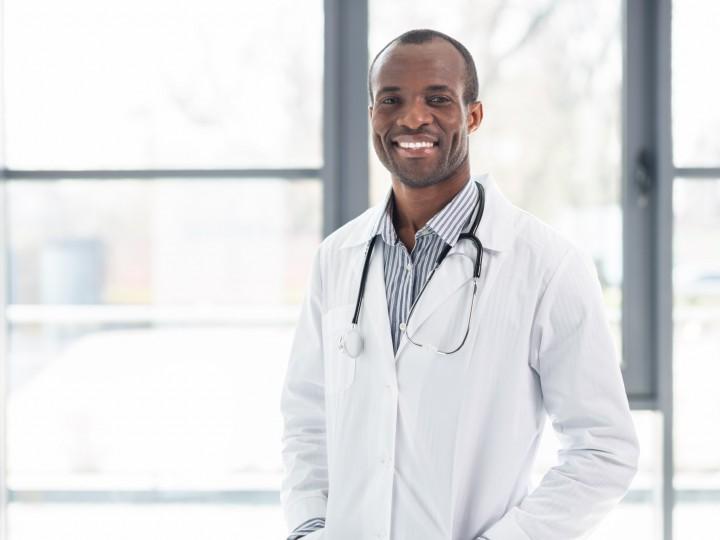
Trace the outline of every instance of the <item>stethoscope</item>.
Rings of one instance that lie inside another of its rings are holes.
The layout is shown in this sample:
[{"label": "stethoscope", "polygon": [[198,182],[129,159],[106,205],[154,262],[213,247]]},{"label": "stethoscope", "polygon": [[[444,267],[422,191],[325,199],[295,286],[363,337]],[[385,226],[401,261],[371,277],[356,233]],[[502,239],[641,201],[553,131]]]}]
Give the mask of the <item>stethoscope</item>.
[{"label": "stethoscope", "polygon": [[[418,343],[412,339],[409,333],[409,322],[416,306],[437,269],[448,254],[451,248],[449,244],[442,249],[429,276],[411,306],[405,326],[405,334],[410,342],[416,346],[428,348],[437,353],[445,355],[453,354],[461,349],[465,342],[469,333],[471,319],[481,271],[483,248],[481,243],[475,234],[483,214],[485,201],[484,187],[478,182],[476,182],[479,195],[477,206],[478,210],[473,221],[469,232],[461,233],[458,238],[458,242],[464,239],[470,240],[476,248],[476,254],[473,275],[473,289],[467,328],[459,346],[449,351],[445,351],[431,345]],[[369,241],[366,247],[362,273],[353,317],[350,327],[339,339],[339,349],[352,358],[356,358],[363,352],[364,344],[363,337],[358,329],[359,314],[363,299],[369,266],[374,246],[378,235],[376,234]]]}]

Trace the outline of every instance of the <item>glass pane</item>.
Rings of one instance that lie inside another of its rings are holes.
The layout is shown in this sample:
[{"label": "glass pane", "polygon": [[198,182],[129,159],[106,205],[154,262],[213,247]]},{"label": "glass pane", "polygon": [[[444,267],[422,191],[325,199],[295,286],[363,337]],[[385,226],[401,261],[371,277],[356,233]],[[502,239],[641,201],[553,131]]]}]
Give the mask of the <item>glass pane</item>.
[{"label": "glass pane", "polygon": [[[456,38],[469,48],[476,62],[485,117],[479,130],[469,138],[472,174],[491,173],[510,200],[556,227],[585,249],[595,260],[619,352],[622,266],[622,228],[620,192],[620,131],[622,63],[621,44],[621,1],[598,0],[582,2],[553,2],[550,8],[546,0],[519,2],[450,0],[441,11],[428,0],[370,1],[370,59],[391,39],[412,28],[435,28]],[[371,144],[371,199],[377,203],[389,187],[389,174],[376,158]]]},{"label": "glass pane", "polygon": [[275,490],[279,487],[281,423],[278,401],[296,316],[280,312],[262,317],[248,313],[246,321],[198,324],[155,321],[123,323],[120,319],[103,324],[26,324],[10,326],[10,377],[7,422],[8,487],[14,490],[153,489],[252,489]]},{"label": "glass pane", "polygon": [[[662,434],[662,414],[652,411],[633,411],[633,417],[640,444],[639,469],[627,493],[619,505],[612,510],[588,538],[592,540],[657,540],[660,536],[661,513],[660,498],[662,466],[661,454]],[[538,484],[548,468],[557,464],[557,451],[559,447],[557,438],[549,421],[546,423],[533,470],[533,488]]]},{"label": "glass pane", "polygon": [[673,0],[672,20],[673,43],[672,48],[672,88],[674,159],[677,166],[720,166],[720,107],[717,102],[720,91],[720,70],[711,67],[717,63],[717,52],[720,48],[720,35],[717,30],[720,19],[720,4],[715,0]]},{"label": "glass pane", "polygon": [[720,515],[718,511],[718,494],[720,490],[720,432],[717,428],[720,415],[720,395],[717,390],[720,377],[720,180],[698,180],[676,179],[674,185],[674,364],[674,432],[675,472],[674,483],[678,494],[675,509],[675,528],[677,540],[688,540],[707,537],[707,531],[720,531]]},{"label": "glass pane", "polygon": [[7,312],[9,320],[8,482],[11,489],[188,489],[225,486],[237,489],[277,489],[280,469],[280,418],[278,401],[292,333],[314,253],[320,241],[321,186],[318,180],[99,181],[12,182],[8,185],[11,303]]},{"label": "glass pane", "polygon": [[4,0],[4,37],[7,161],[8,167],[33,169],[287,167],[321,167],[321,127],[323,40],[323,1],[238,2],[233,0],[198,0],[179,3],[171,0],[120,0],[97,2],[90,0]]},{"label": "glass pane", "polygon": [[187,504],[137,505],[114,504],[108,505],[46,504],[28,504],[14,503],[9,506],[9,531],[8,540],[34,540],[52,538],[56,540],[155,540],[159,539],[190,540],[204,539],[223,540],[251,539],[256,540],[278,540],[286,537],[286,531],[279,505],[191,505]]},{"label": "glass pane", "polygon": [[8,186],[11,304],[95,305],[99,304],[130,305],[288,305],[301,301],[314,250],[321,238],[321,182],[314,180],[260,180],[105,181],[71,180],[44,182],[10,182]]}]

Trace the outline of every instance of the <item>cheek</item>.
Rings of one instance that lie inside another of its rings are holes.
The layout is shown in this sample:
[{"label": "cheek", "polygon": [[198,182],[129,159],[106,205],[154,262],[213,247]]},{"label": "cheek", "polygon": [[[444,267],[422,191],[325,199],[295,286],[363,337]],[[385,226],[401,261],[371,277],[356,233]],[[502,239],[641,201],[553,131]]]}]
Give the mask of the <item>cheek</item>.
[{"label": "cheek", "polygon": [[370,124],[373,132],[372,135],[374,139],[382,140],[386,131],[384,123],[378,121],[374,121]]},{"label": "cheek", "polygon": [[453,139],[456,146],[461,147],[467,144],[468,138],[469,133],[467,127],[463,124],[456,124],[456,128],[453,132]]},{"label": "cheek", "polygon": [[375,153],[381,160],[390,159],[390,155],[389,150],[385,148],[382,135],[381,135],[373,129],[372,138],[372,143]]},{"label": "cheek", "polygon": [[385,149],[382,135],[377,132],[373,132],[372,137],[372,141],[373,145],[377,151],[384,152],[385,152]]},{"label": "cheek", "polygon": [[372,143],[376,154],[381,157],[387,154],[387,153],[379,137],[375,136],[373,136]]}]

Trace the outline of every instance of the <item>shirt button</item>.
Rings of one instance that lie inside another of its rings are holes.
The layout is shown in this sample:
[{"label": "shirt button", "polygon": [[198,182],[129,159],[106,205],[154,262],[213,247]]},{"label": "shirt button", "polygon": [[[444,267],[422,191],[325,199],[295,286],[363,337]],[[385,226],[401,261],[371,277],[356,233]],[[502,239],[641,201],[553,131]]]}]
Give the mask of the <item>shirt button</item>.
[{"label": "shirt button", "polygon": [[399,329],[403,332],[405,331],[407,327],[406,324],[407,323],[401,322],[399,325]]},{"label": "shirt button", "polygon": [[405,264],[405,268],[407,271],[411,271],[413,269],[413,265],[411,263],[407,263]]}]

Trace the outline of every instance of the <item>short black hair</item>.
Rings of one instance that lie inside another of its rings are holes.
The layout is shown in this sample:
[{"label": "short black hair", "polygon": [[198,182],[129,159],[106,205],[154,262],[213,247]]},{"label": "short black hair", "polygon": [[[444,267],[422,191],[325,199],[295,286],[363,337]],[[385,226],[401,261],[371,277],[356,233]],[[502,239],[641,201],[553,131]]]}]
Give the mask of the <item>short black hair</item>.
[{"label": "short black hair", "polygon": [[387,48],[395,44],[420,44],[428,42],[434,39],[442,39],[450,43],[463,57],[465,64],[465,86],[463,94],[463,99],[466,104],[474,103],[478,98],[479,86],[476,67],[472,56],[466,47],[453,38],[441,32],[430,29],[415,29],[406,32],[395,38],[385,45],[377,54],[373,60],[368,71],[368,91],[370,103],[373,102],[372,84],[371,79],[374,66],[377,60]]}]

